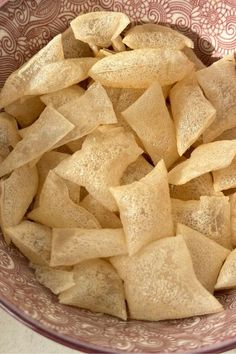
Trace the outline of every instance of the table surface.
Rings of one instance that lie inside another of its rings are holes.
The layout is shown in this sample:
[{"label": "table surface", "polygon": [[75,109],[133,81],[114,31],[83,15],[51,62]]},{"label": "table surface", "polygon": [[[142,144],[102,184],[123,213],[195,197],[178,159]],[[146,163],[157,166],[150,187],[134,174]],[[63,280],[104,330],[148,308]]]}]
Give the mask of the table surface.
[{"label": "table surface", "polygon": [[[19,322],[4,311],[0,308],[0,354],[70,354],[81,353],[81,352],[65,347],[50,340],[36,333]],[[236,349],[231,351],[227,352],[227,354],[236,354]]]}]

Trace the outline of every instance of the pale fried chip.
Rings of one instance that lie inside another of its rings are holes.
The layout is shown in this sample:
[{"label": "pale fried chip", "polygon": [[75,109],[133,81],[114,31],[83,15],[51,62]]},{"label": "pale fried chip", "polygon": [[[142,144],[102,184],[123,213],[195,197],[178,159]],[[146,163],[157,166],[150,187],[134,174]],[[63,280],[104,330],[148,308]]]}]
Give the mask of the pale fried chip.
[{"label": "pale fried chip", "polygon": [[2,160],[8,156],[11,150],[20,140],[20,136],[18,131],[17,124],[14,118],[8,114],[4,112],[3,112],[1,113],[0,114],[0,156]]},{"label": "pale fried chip", "polygon": [[35,275],[38,282],[50,289],[54,294],[58,294],[69,289],[75,285],[75,282],[73,277],[73,273],[72,271],[68,271],[57,269],[53,269],[47,266],[35,265],[37,266],[34,266],[35,271]]},{"label": "pale fried chip", "polygon": [[1,180],[0,213],[0,222],[3,233],[4,233],[6,242],[8,243],[11,241],[5,232],[6,228],[17,225],[21,222],[36,193],[38,184],[38,176],[36,167],[30,168],[26,165],[13,171],[10,177],[4,180]]},{"label": "pale fried chip", "polygon": [[197,56],[193,50],[192,48],[187,47],[183,48],[183,50],[184,53],[188,58],[192,63],[193,61],[195,68],[194,66],[195,71],[201,70],[202,69],[206,67],[202,62]]},{"label": "pale fried chip", "polygon": [[226,289],[235,288],[236,286],[236,271],[235,273],[236,265],[236,250],[235,248],[228,256],[220,272],[215,288],[215,290],[219,290]]},{"label": "pale fried chip", "polygon": [[83,95],[85,91],[84,90],[83,88],[77,85],[72,85],[72,86],[50,93],[43,95],[40,98],[42,102],[46,105],[50,105],[50,104],[55,108],[57,108],[69,102],[75,98],[77,98]]},{"label": "pale fried chip", "polygon": [[221,246],[215,242],[206,237],[202,234],[182,224],[178,224],[176,234],[178,235],[182,235],[185,241],[191,256],[193,264],[194,269],[196,276],[200,282],[210,293],[214,293],[214,287],[216,283],[220,270],[226,258],[230,252],[229,250]]},{"label": "pale fried chip", "polygon": [[8,236],[22,253],[32,262],[41,265],[49,265],[51,248],[52,233],[50,228],[43,225],[28,221],[23,221],[18,225],[7,228],[6,231]]},{"label": "pale fried chip", "polygon": [[23,97],[16,101],[5,107],[5,111],[15,117],[21,127],[25,127],[33,123],[38,117],[42,112],[44,110],[45,106],[41,101],[39,97],[35,96],[31,97]]},{"label": "pale fried chip", "polygon": [[118,256],[111,259],[112,263],[121,275],[122,273],[125,286],[125,292],[131,318],[142,320],[156,321],[161,320],[184,318],[199,315],[207,314],[222,311],[223,307],[201,284],[196,277],[189,252],[181,235],[176,237],[168,237],[154,242],[145,247],[137,254],[131,257],[123,256]]},{"label": "pale fried chip", "polygon": [[75,38],[87,43],[92,47],[96,46],[101,47],[109,47],[111,44],[113,39],[117,38],[130,22],[128,16],[123,13],[119,12],[107,12],[102,11],[98,12],[93,12],[81,15],[72,20],[70,24],[74,33]]},{"label": "pale fried chip", "polygon": [[52,248],[50,266],[67,266],[74,265],[83,261],[86,260],[98,258],[102,258],[125,254],[127,253],[127,249],[123,229],[105,229],[95,230],[97,229],[89,230],[76,228],[64,229],[53,229]]},{"label": "pale fried chip", "polygon": [[117,187],[110,189],[115,199],[120,211],[120,217],[123,225],[126,238],[129,255],[133,255],[141,248],[150,242],[164,237],[173,236],[173,224],[171,212],[171,205],[167,175],[167,171],[164,163],[162,159],[152,171],[139,181],[135,182],[131,184]]},{"label": "pale fried chip", "polygon": [[86,195],[80,204],[80,205],[89,211],[90,213],[94,215],[99,222],[103,229],[104,228],[109,228],[114,229],[123,227],[122,226],[121,221],[117,215],[106,208],[94,198],[90,195],[88,193],[87,197]]},{"label": "pale fried chip", "polygon": [[172,88],[170,92],[170,96],[171,108],[175,125],[176,131],[177,144],[178,152],[180,156],[198,139],[210,124],[214,121],[216,114],[216,110],[204,96],[197,81],[195,73],[193,73],[186,77]]},{"label": "pale fried chip", "polygon": [[138,135],[146,150],[155,164],[162,159],[164,159],[167,167],[168,168],[178,157],[175,134],[175,130],[173,122],[170,117],[161,88],[158,82],[152,84],[138,100],[122,113],[127,122]]},{"label": "pale fried chip", "polygon": [[106,313],[120,318],[126,321],[127,317],[123,285],[120,278],[114,269],[109,263],[99,259],[82,262],[74,268],[74,278],[76,285],[68,290],[60,294],[59,299],[60,303],[67,304],[87,309],[96,312]]},{"label": "pale fried chip", "polygon": [[95,81],[99,81],[103,85],[112,87],[135,88],[146,88],[154,81],[158,80],[162,86],[172,84],[184,78],[192,69],[193,65],[182,52],[169,49],[137,49],[137,50],[121,52],[104,58],[99,61],[90,69],[89,74]]},{"label": "pale fried chip", "polygon": [[197,72],[197,76],[199,83],[203,89],[206,96],[216,109],[217,113],[215,121],[211,125],[203,134],[203,141],[206,142],[212,141],[226,130],[236,127],[236,78],[234,53],[216,62],[210,66]]},{"label": "pale fried chip", "polygon": [[50,227],[67,228],[79,227],[86,228],[101,228],[96,218],[90,213],[85,209],[81,207],[76,204],[70,199],[68,189],[65,182],[52,171],[50,171],[44,183],[42,191],[40,195],[39,203],[39,207],[33,210],[28,214],[28,218],[41,223]]},{"label": "pale fried chip", "polygon": [[75,58],[62,60],[55,63],[51,63],[46,65],[40,69],[38,73],[31,79],[27,87],[27,91],[26,91],[28,95],[39,95],[53,92],[70,86],[78,83],[88,78],[88,73],[90,68],[97,62],[97,58],[92,58]]},{"label": "pale fried chip", "polygon": [[230,165],[234,158],[236,154],[236,140],[226,141],[216,141],[211,143],[199,145],[192,153],[190,158],[183,162],[178,165],[169,172],[169,184],[180,185],[184,184],[187,182],[208,172],[222,169]]},{"label": "pale fried chip", "polygon": [[173,219],[175,224],[180,223],[190,227],[206,236],[219,244],[224,247],[230,249],[232,248],[231,238],[230,215],[230,211],[229,198],[224,196],[203,196],[198,200],[194,200],[184,201],[176,199],[172,199],[172,207]]},{"label": "pale fried chip", "polygon": [[142,156],[139,156],[136,161],[129,165],[125,171],[122,177],[121,182],[122,186],[124,184],[129,184],[139,180],[144,177],[153,170],[153,166]]},{"label": "pale fried chip", "polygon": [[137,25],[129,30],[124,37],[123,42],[129,47],[133,49],[148,48],[159,48],[164,49],[168,48],[176,50],[182,49],[186,46],[192,48],[194,47],[192,40],[177,31],[165,26],[156,24],[150,24]]},{"label": "pale fried chip", "polygon": [[109,190],[109,187],[120,185],[120,180],[125,170],[129,164],[135,161],[142,151],[137,145],[133,136],[129,133],[125,133],[123,128],[110,128],[106,127],[106,129],[98,129],[93,133],[88,136],[83,144],[82,149],[78,151],[65,161],[63,161],[56,167],[55,172],[62,177],[85,187],[89,193],[103,205],[112,211],[117,211],[117,206]]},{"label": "pale fried chip", "polygon": [[213,172],[214,183],[214,187],[215,191],[221,191],[233,188],[236,188],[236,158],[234,158],[230,165],[227,167]]},{"label": "pale fried chip", "polygon": [[43,48],[28,61],[16,71],[11,74],[6,81],[1,91],[0,96],[0,108],[5,107],[25,95],[28,88],[29,83],[34,76],[39,72],[41,68],[50,63],[53,63],[64,59],[64,57],[62,45],[61,34],[60,34],[55,37]]},{"label": "pale fried chip", "polygon": [[65,59],[69,58],[88,57],[92,56],[92,51],[87,43],[81,41],[75,38],[74,34],[71,27],[70,27],[62,33],[62,42],[64,55]]},{"label": "pale fried chip", "polygon": [[123,42],[122,41],[122,37],[120,36],[117,37],[112,40],[112,46],[115,52],[121,52],[126,50],[126,48]]},{"label": "pale fried chip", "polygon": [[14,169],[24,165],[29,162],[40,156],[45,152],[49,150],[61,139],[70,131],[72,130],[74,126],[58,112],[50,106],[47,106],[36,122],[28,128],[25,137],[21,141],[17,143],[14,149],[0,165],[0,177],[10,172]]},{"label": "pale fried chip", "polygon": [[230,205],[231,223],[231,235],[232,243],[233,247],[236,247],[236,191],[234,191],[234,193],[230,195],[229,199],[230,201]]},{"label": "pale fried chip", "polygon": [[100,59],[110,55],[115,54],[115,52],[111,50],[107,49],[100,49],[96,55],[97,56],[95,57]]}]

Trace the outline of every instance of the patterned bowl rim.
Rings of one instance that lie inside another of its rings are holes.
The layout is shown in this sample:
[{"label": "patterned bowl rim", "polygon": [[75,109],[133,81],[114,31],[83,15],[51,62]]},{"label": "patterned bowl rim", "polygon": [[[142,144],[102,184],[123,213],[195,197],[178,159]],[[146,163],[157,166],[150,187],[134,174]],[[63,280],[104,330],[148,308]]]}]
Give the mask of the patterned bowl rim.
[{"label": "patterned bowl rim", "polygon": [[[0,308],[7,312],[10,315],[24,325],[25,325],[34,331],[47,338],[62,345],[69,347],[75,350],[81,350],[82,352],[94,354],[100,353],[103,354],[126,354],[130,352],[124,351],[112,351],[105,348],[101,346],[90,344],[90,343],[72,339],[62,334],[58,334],[54,331],[39,323],[34,320],[21,312],[17,307],[9,302],[5,299],[0,298]],[[230,350],[235,349],[236,345],[236,336],[234,339],[230,339],[221,343],[207,346],[204,348],[197,350],[185,352],[187,354],[204,354],[210,353],[215,354],[224,352]],[[181,350],[174,353],[183,353]]]}]

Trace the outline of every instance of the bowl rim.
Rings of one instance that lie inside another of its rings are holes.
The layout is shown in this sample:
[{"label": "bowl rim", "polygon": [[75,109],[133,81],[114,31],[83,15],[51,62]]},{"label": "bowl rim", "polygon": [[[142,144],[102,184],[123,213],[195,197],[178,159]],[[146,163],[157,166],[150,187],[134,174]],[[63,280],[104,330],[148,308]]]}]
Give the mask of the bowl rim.
[{"label": "bowl rim", "polygon": [[[133,352],[122,351],[118,351],[110,350],[104,347],[91,344],[90,343],[74,339],[62,334],[58,334],[44,325],[31,318],[19,310],[16,306],[12,304],[6,299],[0,298],[0,308],[5,311],[15,319],[35,332],[49,339],[62,345],[66,346],[75,350],[79,350],[85,353],[98,354],[96,353],[107,354],[127,354]],[[210,353],[214,354],[221,353],[226,351],[231,350],[236,348],[236,336],[235,338],[224,341],[223,342],[207,346],[196,350],[185,352],[187,354],[206,354]],[[183,354],[182,350],[174,353]]]}]

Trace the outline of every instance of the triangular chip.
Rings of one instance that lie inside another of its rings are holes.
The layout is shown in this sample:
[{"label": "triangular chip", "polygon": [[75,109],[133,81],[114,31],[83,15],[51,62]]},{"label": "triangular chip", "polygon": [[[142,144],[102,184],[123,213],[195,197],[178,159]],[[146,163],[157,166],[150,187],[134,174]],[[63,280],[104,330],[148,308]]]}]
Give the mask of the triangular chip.
[{"label": "triangular chip", "polygon": [[51,248],[52,233],[50,228],[43,225],[28,221],[23,221],[18,225],[13,227],[9,227],[6,231],[8,236],[21,252],[32,262],[41,265],[49,265]]},{"label": "triangular chip", "polygon": [[182,49],[184,53],[192,63],[194,63],[195,68],[194,66],[195,71],[197,71],[205,68],[206,67],[202,62],[197,56],[192,48],[186,47]]},{"label": "triangular chip", "polygon": [[73,85],[71,86],[63,89],[50,93],[43,95],[40,98],[42,102],[46,105],[50,105],[50,104],[55,108],[57,108],[69,102],[75,98],[82,96],[85,92],[83,88],[77,85]]},{"label": "triangular chip", "polygon": [[210,66],[197,72],[197,76],[199,83],[204,91],[205,95],[215,108],[217,112],[216,119],[204,133],[203,136],[203,141],[208,142],[213,140],[226,130],[236,127],[236,78],[235,65],[234,52],[232,54],[214,63]]},{"label": "triangular chip", "polygon": [[230,252],[229,250],[221,246],[215,242],[206,237],[202,234],[182,224],[178,224],[176,234],[178,235],[182,235],[185,241],[191,256],[195,273],[197,278],[200,282],[210,293],[214,293],[214,287],[216,283],[220,270],[226,258]]},{"label": "triangular chip", "polygon": [[49,105],[42,113],[37,121],[31,125],[28,129],[27,133],[23,139],[17,143],[14,149],[8,156],[0,165],[0,177],[10,172],[14,169],[24,165],[29,162],[39,157],[44,153],[49,150],[61,139],[70,131],[72,130],[74,126],[58,112]]},{"label": "triangular chip", "polygon": [[89,74],[95,81],[99,81],[103,85],[112,87],[135,88],[146,88],[154,81],[158,80],[161,86],[172,84],[184,78],[192,69],[193,65],[182,52],[169,49],[136,49],[136,50],[121,52],[104,58],[100,60],[90,69]]},{"label": "triangular chip", "polygon": [[129,255],[133,255],[141,248],[151,242],[158,239],[169,236],[173,236],[173,224],[171,212],[171,205],[167,175],[167,171],[164,163],[162,159],[152,171],[139,181],[126,185],[110,189],[116,201],[120,211],[120,217],[123,225],[126,238]]},{"label": "triangular chip", "polygon": [[236,250],[233,250],[228,256],[222,268],[218,277],[217,282],[215,286],[215,290],[219,290],[226,289],[235,288],[236,286],[236,270],[235,272],[236,266]]},{"label": "triangular chip", "polygon": [[4,112],[1,112],[0,115],[0,156],[2,159],[6,158],[9,154],[11,150],[20,140],[20,136],[18,130],[16,121],[13,117],[8,114]]},{"label": "triangular chip", "polygon": [[15,117],[21,127],[25,127],[33,123],[38,117],[42,112],[44,110],[45,106],[42,102],[39,97],[35,96],[36,97],[30,97],[25,96],[27,97],[23,97],[16,101],[5,107],[5,111]]},{"label": "triangular chip", "polygon": [[67,228],[77,227],[88,228],[101,228],[96,218],[90,213],[85,209],[81,207],[76,204],[70,199],[68,189],[65,182],[52,171],[50,171],[44,183],[42,191],[40,195],[39,203],[39,207],[33,210],[28,214],[28,218],[41,223],[50,227]]},{"label": "triangular chip", "polygon": [[175,30],[174,30],[169,27],[161,25],[155,24],[149,24],[137,25],[129,30],[124,37],[123,42],[129,47],[133,49],[146,48],[160,48],[164,49],[168,48],[172,49],[177,50],[183,49],[185,46],[193,48],[194,44],[193,44],[192,40]]},{"label": "triangular chip", "polygon": [[122,281],[113,267],[107,262],[103,260],[97,259],[83,262],[74,268],[74,278],[76,285],[68,290],[60,294],[59,299],[60,303],[71,305],[87,309],[96,312],[106,313],[120,318],[126,320],[127,318],[123,284]]},{"label": "triangular chip", "polygon": [[36,280],[43,285],[50,289],[54,294],[58,294],[69,289],[75,285],[75,282],[73,277],[73,273],[72,271],[68,271],[57,269],[53,269],[47,266],[36,265],[34,266],[35,272]]},{"label": "triangular chip", "polygon": [[183,162],[179,164],[169,172],[169,184],[180,185],[187,183],[189,181],[206,173],[209,172],[222,169],[230,165],[234,158],[236,154],[236,140],[227,141],[221,140],[223,141],[216,141],[211,143],[199,145],[191,154],[190,158]]},{"label": "triangular chip", "polygon": [[230,206],[231,222],[231,235],[232,243],[233,247],[236,247],[236,192],[235,192],[229,197],[230,202]]},{"label": "triangular chip", "polygon": [[6,228],[17,225],[21,222],[36,193],[38,184],[38,176],[36,167],[32,168],[28,167],[28,164],[13,171],[10,177],[4,180],[2,179],[0,184],[1,188],[0,203],[0,224],[5,237],[6,242],[8,243],[11,241],[5,232]]},{"label": "triangular chip", "polygon": [[125,171],[122,177],[121,182],[122,186],[124,184],[129,184],[139,180],[144,177],[153,170],[153,166],[142,156],[139,156],[136,161],[129,165]]},{"label": "triangular chip", "polygon": [[106,126],[106,129],[98,129],[87,137],[83,144],[82,149],[78,151],[65,161],[63,161],[56,167],[55,172],[64,178],[85,187],[90,194],[108,209],[112,211],[117,211],[117,206],[113,197],[109,190],[109,187],[120,185],[120,180],[125,170],[129,164],[135,161],[142,151],[137,145],[133,136],[129,133],[125,133],[122,128],[112,128],[108,129]]},{"label": "triangular chip", "polygon": [[93,56],[92,50],[90,48],[88,44],[81,41],[75,38],[74,34],[71,27],[70,26],[67,30],[62,33],[62,42],[64,55],[65,59],[69,58],[88,57]]},{"label": "triangular chip", "polygon": [[194,200],[184,201],[176,199],[172,199],[172,207],[173,219],[175,224],[180,223],[190,227],[195,230],[198,231],[219,244],[224,247],[230,249],[232,248],[231,236],[230,219],[230,211],[229,198],[224,196],[203,196],[198,200]]},{"label": "triangular chip", "polygon": [[106,208],[94,198],[89,194],[88,195],[84,197],[84,198],[80,204],[83,208],[87,209],[90,213],[94,215],[99,222],[103,229],[104,228],[109,228],[114,229],[123,227],[122,226],[121,221],[117,215]]},{"label": "triangular chip", "polygon": [[236,158],[234,158],[230,165],[227,167],[213,172],[214,183],[214,187],[215,191],[221,191],[233,188],[236,188]]},{"label": "triangular chip", "polygon": [[18,99],[26,94],[28,87],[29,83],[34,76],[39,72],[41,68],[50,63],[53,63],[64,59],[62,44],[61,33],[53,38],[50,42],[16,71],[11,74],[6,81],[1,91],[0,96],[0,108],[5,107]]},{"label": "triangular chip", "polygon": [[175,125],[176,131],[177,144],[178,152],[180,156],[191,146],[214,120],[215,119],[216,111],[209,101],[204,97],[203,93],[198,84],[195,73],[192,73],[176,84],[170,91],[170,96],[171,108]]},{"label": "triangular chip", "polygon": [[[123,256],[114,257],[111,261],[120,274],[122,274],[125,285],[125,293],[131,318],[139,320],[146,320],[153,321],[182,318],[218,312],[223,310],[222,306],[201,284],[196,277],[188,249],[181,235],[176,237],[169,237],[153,242],[141,250],[138,254],[131,257]],[[119,270],[121,264],[121,272]]]},{"label": "triangular chip", "polygon": [[97,12],[93,12],[81,15],[72,20],[70,24],[74,33],[75,38],[87,43],[92,47],[96,46],[101,47],[109,47],[111,44],[113,39],[117,38],[130,22],[128,16],[123,13],[119,12],[110,12],[101,11]]},{"label": "triangular chip", "polygon": [[98,258],[102,258],[125,254],[127,253],[127,249],[123,229],[103,229],[97,230],[95,229],[91,230],[75,228],[66,229],[59,228],[61,229],[53,229],[53,233],[51,257],[50,266],[67,266],[74,265],[86,260]]},{"label": "triangular chip", "polygon": [[127,122],[137,134],[155,165],[156,163],[164,158],[167,168],[175,161],[178,159],[174,124],[169,114],[162,91],[161,87],[157,81],[150,86],[140,98],[122,113]]}]

